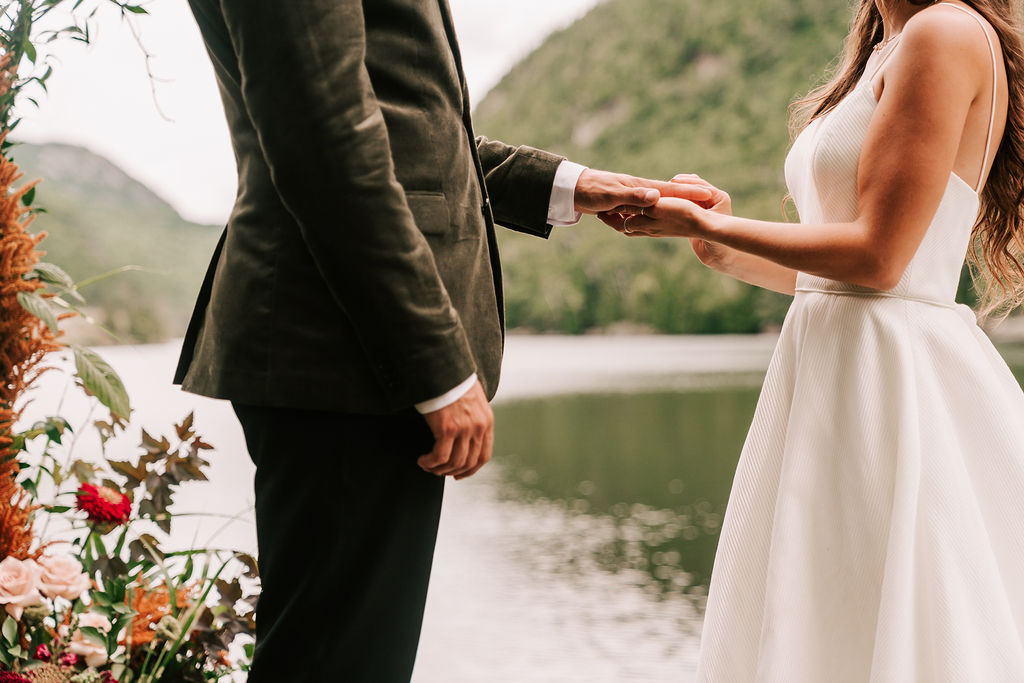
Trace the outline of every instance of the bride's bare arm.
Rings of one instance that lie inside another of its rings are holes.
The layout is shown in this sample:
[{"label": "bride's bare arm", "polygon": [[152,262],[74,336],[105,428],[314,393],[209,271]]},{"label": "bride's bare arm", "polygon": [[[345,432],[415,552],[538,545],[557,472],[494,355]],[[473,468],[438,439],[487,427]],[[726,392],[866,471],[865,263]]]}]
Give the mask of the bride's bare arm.
[{"label": "bride's bare arm", "polygon": [[[663,199],[655,207],[629,219],[628,228],[638,235],[690,237],[724,245],[789,269],[883,290],[894,288],[915,253],[939,205],[959,156],[960,140],[974,100],[988,113],[987,98],[978,97],[991,80],[991,60],[987,43],[974,20],[960,12],[925,10],[911,18],[903,32],[902,43],[886,68],[884,86],[863,146],[858,171],[859,216],[849,223],[794,224],[760,221],[724,215],[682,200]],[[982,166],[979,149],[974,169]]]},{"label": "bride's bare arm", "polygon": [[794,294],[797,271],[780,265],[767,259],[720,244],[701,239],[691,238],[691,244],[695,253],[704,265],[738,280],[763,288],[790,295]]}]

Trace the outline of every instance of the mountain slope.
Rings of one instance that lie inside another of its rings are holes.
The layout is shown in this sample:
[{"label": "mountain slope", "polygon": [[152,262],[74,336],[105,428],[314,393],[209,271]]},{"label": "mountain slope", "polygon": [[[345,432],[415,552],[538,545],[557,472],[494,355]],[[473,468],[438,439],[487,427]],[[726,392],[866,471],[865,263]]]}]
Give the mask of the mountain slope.
[{"label": "mountain slope", "polygon": [[[545,148],[587,165],[663,179],[680,172],[696,172],[732,193],[736,213],[779,221],[785,192],[782,165],[789,142],[788,107],[795,97],[808,91],[839,53],[852,12],[845,3],[814,0],[767,0],[740,3],[699,0],[607,0],[564,31],[554,35],[516,67],[480,102],[475,115],[477,132],[509,142]],[[502,236],[510,325],[578,332],[624,319],[667,332],[751,332],[780,321],[787,299],[734,283],[702,267],[682,240],[647,241],[621,238],[590,217],[580,227],[556,229],[551,245],[509,233]]]},{"label": "mountain slope", "polygon": [[25,180],[40,178],[35,204],[47,211],[37,217],[32,229],[49,233],[40,247],[48,253],[43,259],[60,265],[78,282],[129,264],[144,270],[119,274],[83,288],[90,315],[118,336],[111,336],[80,322],[68,325],[69,335],[79,342],[100,343],[159,341],[183,334],[193,302],[219,234],[218,228],[193,224],[182,219],[169,204],[107,160],[80,147],[56,144],[38,145],[19,144],[10,152],[23,171]]}]

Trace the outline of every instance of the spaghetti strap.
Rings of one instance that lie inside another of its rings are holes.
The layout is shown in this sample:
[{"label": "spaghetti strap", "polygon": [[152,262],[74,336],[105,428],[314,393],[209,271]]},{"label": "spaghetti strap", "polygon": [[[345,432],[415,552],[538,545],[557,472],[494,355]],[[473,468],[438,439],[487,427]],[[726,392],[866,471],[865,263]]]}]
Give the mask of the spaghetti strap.
[{"label": "spaghetti strap", "polygon": [[898,47],[902,34],[900,33],[890,39],[892,46],[884,55],[878,65],[871,72],[867,79],[869,83],[873,83],[875,78]]},{"label": "spaghetti strap", "polygon": [[959,10],[974,18],[982,29],[990,49],[993,67],[993,78],[990,120],[983,159],[978,182],[974,189],[976,193],[980,191],[986,176],[986,170],[988,163],[995,121],[997,101],[998,81],[998,66],[994,45],[983,20],[970,10],[957,4],[946,2],[939,3]]}]

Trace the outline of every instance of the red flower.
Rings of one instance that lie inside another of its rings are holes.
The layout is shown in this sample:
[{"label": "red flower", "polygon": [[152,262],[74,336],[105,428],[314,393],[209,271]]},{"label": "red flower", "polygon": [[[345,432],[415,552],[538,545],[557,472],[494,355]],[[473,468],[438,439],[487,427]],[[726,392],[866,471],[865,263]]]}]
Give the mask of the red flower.
[{"label": "red flower", "polygon": [[34,658],[39,661],[46,662],[50,662],[52,657],[51,651],[45,643],[39,645],[36,649],[34,654]]},{"label": "red flower", "polygon": [[110,523],[117,525],[127,523],[131,510],[131,502],[128,497],[118,491],[105,486],[95,486],[84,482],[76,495],[77,501],[77,508],[87,513],[89,520],[98,523]]},{"label": "red flower", "polygon": [[58,657],[58,665],[65,667],[73,667],[77,665],[78,661],[78,656],[75,654],[70,652],[66,652]]},{"label": "red flower", "polygon": [[9,672],[0,672],[0,683],[32,683],[31,679],[19,673]]},{"label": "red flower", "polygon": [[102,671],[100,681],[102,683],[118,683],[117,679],[113,675],[110,671]]}]

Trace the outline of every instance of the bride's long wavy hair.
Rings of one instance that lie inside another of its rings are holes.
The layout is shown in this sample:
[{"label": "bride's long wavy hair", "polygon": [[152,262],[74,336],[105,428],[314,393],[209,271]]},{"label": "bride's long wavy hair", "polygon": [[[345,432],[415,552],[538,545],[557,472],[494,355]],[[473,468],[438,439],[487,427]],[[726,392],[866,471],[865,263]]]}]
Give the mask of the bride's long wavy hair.
[{"label": "bride's long wavy hair", "polygon": [[[1008,109],[1005,130],[980,198],[980,209],[968,257],[976,284],[982,279],[985,283],[978,287],[982,295],[982,315],[1005,314],[1024,303],[1024,47],[1019,0],[962,0],[985,18],[998,34],[1004,60],[1008,85]],[[830,80],[795,103],[792,108],[793,131],[801,129],[816,118],[832,110],[855,86],[863,74],[873,48],[883,37],[882,18],[874,0],[861,0],[841,58]],[[915,5],[932,5],[937,0],[902,0]]]}]

